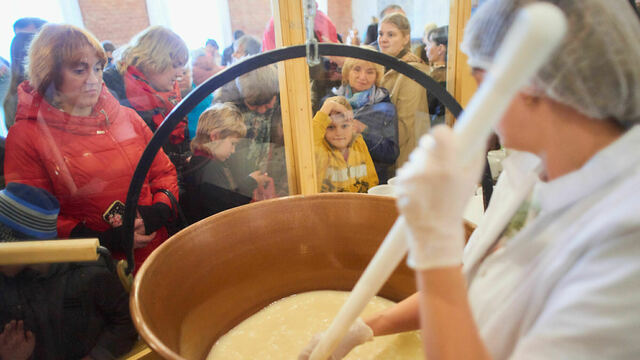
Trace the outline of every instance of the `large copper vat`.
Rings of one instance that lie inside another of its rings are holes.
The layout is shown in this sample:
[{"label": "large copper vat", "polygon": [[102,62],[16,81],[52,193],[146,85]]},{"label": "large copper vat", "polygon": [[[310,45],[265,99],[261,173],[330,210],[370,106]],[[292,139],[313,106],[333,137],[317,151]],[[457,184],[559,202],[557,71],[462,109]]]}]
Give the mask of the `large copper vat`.
[{"label": "large copper vat", "polygon": [[[166,359],[204,359],[215,340],[241,321],[273,301],[295,293],[323,289],[350,290],[354,285],[396,219],[397,213],[394,200],[383,196],[341,193],[290,197],[255,203],[230,210],[208,218],[185,229],[168,240],[149,257],[138,273],[133,286],[131,304],[134,321],[141,335],[154,351]],[[413,272],[402,263],[379,294],[391,300],[399,301],[415,291]]]}]

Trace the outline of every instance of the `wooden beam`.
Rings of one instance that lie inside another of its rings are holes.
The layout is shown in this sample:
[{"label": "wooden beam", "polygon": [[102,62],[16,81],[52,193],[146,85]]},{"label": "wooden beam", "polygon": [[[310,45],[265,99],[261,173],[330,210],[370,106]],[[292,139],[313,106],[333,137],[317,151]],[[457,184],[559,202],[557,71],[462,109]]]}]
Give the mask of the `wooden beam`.
[{"label": "wooden beam", "polygon": [[52,240],[36,241],[5,242],[0,244],[0,265],[36,264],[41,263],[74,262],[79,261],[96,261],[99,255],[97,251],[99,244],[98,238],[88,238],[86,239]]},{"label": "wooden beam", "polygon": [[[465,27],[467,22],[470,18],[472,6],[472,0],[451,0],[450,4],[451,6],[449,30],[447,69],[447,89],[464,108],[477,89],[477,85],[471,74],[471,69],[467,63],[468,57],[460,51],[460,45],[462,41]],[[446,121],[448,125],[453,125],[455,121],[451,114],[447,113]]]},{"label": "wooden beam", "polygon": [[[311,194],[316,193],[316,175],[314,161],[314,151],[310,91],[310,81],[308,67],[305,58],[284,61],[278,64],[282,118],[285,141],[285,147],[290,194]],[[303,8],[301,0],[272,0],[276,41],[276,47],[305,44],[305,35]]]}]

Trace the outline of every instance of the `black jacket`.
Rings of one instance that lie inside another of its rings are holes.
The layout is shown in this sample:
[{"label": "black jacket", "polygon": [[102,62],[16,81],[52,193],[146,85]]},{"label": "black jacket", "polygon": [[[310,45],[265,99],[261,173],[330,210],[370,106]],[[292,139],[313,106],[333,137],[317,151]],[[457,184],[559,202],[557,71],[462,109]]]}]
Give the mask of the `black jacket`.
[{"label": "black jacket", "polygon": [[128,296],[117,276],[100,263],[67,263],[51,265],[46,275],[27,268],[12,278],[0,274],[0,327],[13,320],[24,320],[25,329],[34,332],[36,344],[31,359],[80,359],[88,354],[94,359],[113,359],[129,351],[137,339],[137,334],[130,317]]},{"label": "black jacket", "polygon": [[[186,190],[185,194],[181,199],[183,209],[188,220],[193,223],[209,216],[228,209],[249,203],[253,199],[245,194],[252,194],[258,184],[251,176],[246,176],[234,181],[230,171],[223,163],[201,155],[194,155],[187,166],[184,176]],[[232,185],[231,181],[237,182]]]}]

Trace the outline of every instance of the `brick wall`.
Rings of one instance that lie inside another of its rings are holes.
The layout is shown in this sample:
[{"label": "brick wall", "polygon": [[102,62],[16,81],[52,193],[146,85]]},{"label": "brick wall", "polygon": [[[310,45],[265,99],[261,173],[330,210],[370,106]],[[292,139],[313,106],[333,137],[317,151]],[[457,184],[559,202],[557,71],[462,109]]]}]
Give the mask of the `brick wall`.
[{"label": "brick wall", "polygon": [[336,27],[337,32],[343,36],[343,41],[346,40],[349,30],[353,23],[352,12],[351,0],[328,0],[328,15]]},{"label": "brick wall", "polygon": [[100,41],[109,40],[118,46],[128,43],[132,36],[138,33],[149,26],[149,22],[145,0],[78,0],[79,5],[81,10],[85,27],[97,37]]},{"label": "brick wall", "polygon": [[[262,35],[266,26],[272,15],[270,1],[266,0],[229,0],[228,2],[232,31],[240,29],[247,33],[255,36],[262,40]],[[346,36],[352,23],[351,0],[328,0],[328,15],[336,26],[338,32]]]},{"label": "brick wall", "polygon": [[261,41],[264,30],[272,15],[271,8],[271,1],[267,0],[228,0],[229,14],[230,12],[231,31],[242,30],[247,34],[255,36]]},{"label": "brick wall", "polygon": [[[82,14],[85,27],[95,35],[100,41],[111,40],[117,46],[127,43],[131,37],[149,26],[146,4],[146,0],[78,0]],[[262,40],[262,35],[265,28],[272,15],[271,8],[271,0],[228,0],[231,26],[232,31],[240,29]],[[336,26],[338,32],[346,36],[353,21],[350,0],[328,0],[328,14]]]}]

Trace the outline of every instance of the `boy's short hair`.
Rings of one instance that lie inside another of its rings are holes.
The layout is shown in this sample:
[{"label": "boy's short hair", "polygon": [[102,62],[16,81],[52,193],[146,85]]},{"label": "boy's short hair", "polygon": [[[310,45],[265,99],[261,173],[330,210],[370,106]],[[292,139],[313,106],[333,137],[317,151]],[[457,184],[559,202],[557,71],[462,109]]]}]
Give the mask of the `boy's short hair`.
[{"label": "boy's short hair", "polygon": [[161,26],[152,26],[139,33],[126,45],[118,49],[115,55],[118,71],[123,75],[129,66],[134,66],[144,73],[151,70],[158,73],[162,73],[169,68],[175,66],[185,66],[188,60],[189,54],[187,46],[180,36],[168,28]]},{"label": "boy's short hair", "polygon": [[60,86],[62,81],[62,66],[67,65],[73,66],[81,61],[82,54],[81,50],[87,47],[93,48],[102,65],[106,64],[107,57],[102,46],[95,37],[85,30],[72,25],[62,24],[46,24],[34,38],[30,45],[27,62],[28,76],[31,84],[40,94],[44,95],[50,85]]},{"label": "boy's short hair", "polygon": [[217,131],[219,139],[223,139],[231,136],[240,138],[246,136],[246,128],[243,116],[239,109],[232,103],[226,103],[218,103],[214,104],[203,112],[199,118],[195,136],[190,145],[192,152],[198,150],[208,152],[207,148],[204,145],[211,142],[210,134]]}]

